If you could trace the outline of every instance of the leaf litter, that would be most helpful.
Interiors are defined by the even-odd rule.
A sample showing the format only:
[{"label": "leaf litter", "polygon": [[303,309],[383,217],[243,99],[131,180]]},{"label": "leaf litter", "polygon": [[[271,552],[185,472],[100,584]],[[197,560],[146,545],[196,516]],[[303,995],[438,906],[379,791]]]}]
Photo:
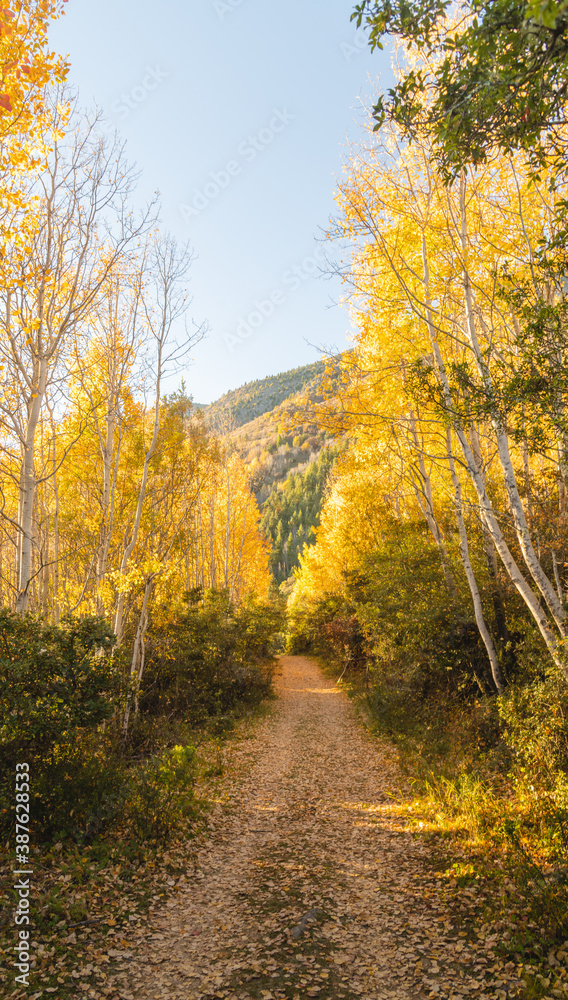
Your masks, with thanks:
[{"label": "leaf litter", "polygon": [[378,1000],[462,1000],[467,997],[494,1000],[518,996],[524,984],[515,966],[498,959],[492,941],[475,937],[469,915],[471,896],[460,897],[458,907],[445,896],[443,884],[428,862],[429,845],[410,831],[395,800],[402,782],[393,748],[366,733],[344,693],[310,659],[282,656],[278,687],[279,699],[269,717],[257,726],[251,738],[231,746],[223,789],[208,832],[197,851],[196,866],[175,898],[153,911],[150,936],[143,932],[127,945],[132,954],[107,986],[104,994],[132,1000],[302,1000],[306,997]]},{"label": "leaf litter", "polygon": [[[101,941],[99,929],[78,927],[68,937],[83,949],[64,991],[65,997],[119,1000],[331,1000],[467,1000],[499,1000],[525,996],[521,965],[498,955],[499,939],[490,926],[481,934],[482,891],[476,886],[458,890],[436,867],[431,845],[409,828],[407,807],[396,803],[404,784],[392,746],[367,734],[345,694],[309,658],[281,657],[277,703],[244,739],[231,741],[225,750],[224,775],[216,783],[216,801],[206,832],[190,842],[184,873],[169,878],[164,857],[156,869],[155,891],[146,915],[138,913],[132,925],[105,914],[107,939]],[[563,981],[541,978],[534,996],[552,999],[568,995]],[[28,995],[29,1000],[59,992],[52,986]]]}]

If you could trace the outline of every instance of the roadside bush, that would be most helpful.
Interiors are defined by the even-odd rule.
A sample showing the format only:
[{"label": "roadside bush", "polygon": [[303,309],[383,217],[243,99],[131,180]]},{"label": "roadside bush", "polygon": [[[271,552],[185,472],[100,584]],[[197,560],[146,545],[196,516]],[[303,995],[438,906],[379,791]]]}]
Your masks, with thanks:
[{"label": "roadside bush", "polygon": [[160,757],[153,758],[135,770],[131,782],[127,819],[139,840],[163,844],[180,825],[198,814],[198,805],[194,793],[196,774],[196,751],[194,747],[178,745]]},{"label": "roadside bush", "polygon": [[183,714],[198,723],[211,716],[225,715],[243,704],[257,703],[270,693],[274,660],[273,651],[283,620],[282,613],[274,606],[251,599],[236,607],[223,592],[197,590],[187,595],[185,612],[165,624],[150,629],[147,645],[147,665],[141,697],[141,710],[154,714]]},{"label": "roadside bush", "polygon": [[355,669],[364,667],[368,659],[365,638],[356,614],[343,613],[336,616],[332,621],[324,623],[323,629],[326,640],[336,657],[344,663],[346,668],[351,667]]},{"label": "roadside bush", "polygon": [[499,703],[499,711],[504,727],[504,738],[515,756],[517,780],[553,795],[559,781],[563,787],[568,777],[568,687],[561,677],[554,675],[542,680],[536,680],[521,687],[511,688]]},{"label": "roadside bush", "polygon": [[[568,932],[568,690],[562,677],[548,672],[547,678],[538,662],[522,665],[525,654],[521,649],[520,666],[526,675],[538,678],[511,686],[503,697],[465,702],[443,701],[440,694],[424,701],[380,697],[385,687],[376,687],[366,700],[379,729],[392,735],[403,751],[401,758],[415,785],[414,815],[425,817],[433,827],[461,835],[481,848],[481,866],[490,865],[495,854],[500,858],[501,872],[514,888],[515,904],[532,927],[539,927],[541,936],[550,943],[564,940]],[[518,947],[535,948],[532,932],[527,934]]]},{"label": "roadside bush", "polygon": [[111,692],[113,685],[110,654],[116,639],[104,618],[92,616],[84,618],[67,616],[57,625],[46,624],[38,615],[28,614],[22,616],[0,608],[0,738],[3,744],[49,746],[64,733],[75,729],[95,727],[112,714]]},{"label": "roadside bush", "polygon": [[345,671],[368,672],[377,688],[377,703],[407,706],[409,698],[423,700],[438,691],[454,692],[466,698],[493,690],[488,660],[475,623],[465,602],[463,608],[450,607],[447,590],[431,552],[416,558],[412,581],[398,575],[396,564],[388,571],[375,560],[375,565],[358,573],[346,574],[343,592],[291,601],[287,650],[292,653],[306,652],[325,657]]},{"label": "roadside bush", "polygon": [[112,714],[115,679],[110,658],[115,638],[104,619],[92,616],[85,618],[66,617],[57,625],[46,624],[37,614],[18,615],[3,608],[0,612],[0,737],[2,744],[0,763],[0,833],[8,833],[13,826],[13,775],[16,761],[26,761],[30,766],[31,790],[31,817],[36,838],[43,842],[56,836],[80,841],[91,836],[119,810],[122,780],[110,740],[100,732],[100,725]]},{"label": "roadside bush", "polygon": [[336,642],[334,647],[334,630],[336,621],[346,617],[352,610],[343,595],[324,595],[316,599],[304,597],[296,603],[292,601],[288,618],[287,651],[292,654],[310,653],[323,656],[329,655],[337,665],[344,665],[345,648],[343,643]]},{"label": "roadside bush", "polygon": [[53,744],[45,754],[32,760],[30,767],[32,818],[35,838],[39,841],[72,840],[79,844],[90,841],[122,813],[128,793],[125,764],[120,759],[110,738],[103,733],[83,732],[74,734],[74,738]]},{"label": "roadside bush", "polygon": [[544,938],[549,942],[565,940],[568,930],[568,869],[566,865],[566,854],[568,847],[568,816],[566,811],[548,808],[545,823],[546,832],[552,835],[556,849],[560,844],[562,848],[560,856],[555,849],[553,856],[557,863],[552,865],[550,855],[543,859],[539,844],[527,836],[522,819],[510,818],[504,822],[503,827],[508,844],[507,870],[526,906],[528,916],[536,925],[540,925]]},{"label": "roadside bush", "polygon": [[141,712],[127,745],[122,738],[116,709],[121,700],[121,658],[112,652],[116,640],[104,618],[68,616],[52,626],[33,613],[21,616],[5,610],[0,611],[0,836],[13,836],[15,763],[25,761],[30,767],[30,819],[35,843],[66,842],[77,845],[89,844],[112,826],[130,824],[133,837],[162,844],[184,819],[196,815],[197,807],[193,792],[195,764],[191,725],[214,716],[219,734],[231,729],[232,715],[241,704],[253,705],[270,693],[274,644],[282,626],[282,614],[272,606],[251,599],[236,607],[223,593],[197,591],[187,596],[185,613],[149,632],[148,669],[140,703]]},{"label": "roadside bush", "polygon": [[521,688],[511,689],[498,705],[504,729],[503,736],[513,755],[512,774],[519,814],[505,828],[510,848],[511,862],[516,878],[530,902],[534,913],[544,908],[548,915],[551,934],[553,926],[562,933],[568,925],[568,776],[568,689],[562,677],[553,675],[544,680],[537,680]]}]

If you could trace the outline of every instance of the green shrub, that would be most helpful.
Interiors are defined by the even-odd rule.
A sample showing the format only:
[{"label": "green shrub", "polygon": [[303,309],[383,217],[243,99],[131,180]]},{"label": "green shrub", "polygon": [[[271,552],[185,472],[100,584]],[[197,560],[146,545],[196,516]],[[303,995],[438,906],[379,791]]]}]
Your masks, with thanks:
[{"label": "green shrub", "polygon": [[337,619],[345,616],[351,609],[346,599],[340,595],[324,595],[320,598],[311,600],[303,598],[301,602],[291,604],[288,621],[287,651],[292,654],[311,653],[317,655],[330,655],[334,661],[340,665],[344,665],[344,650],[333,644],[330,627]]},{"label": "green shrub", "polygon": [[[509,845],[508,871],[524,900],[529,917],[542,927],[544,938],[550,942],[565,939],[568,932],[568,869],[566,865],[568,844],[568,810],[556,806],[550,800],[545,802],[540,827],[546,831],[548,844],[535,842],[534,837],[527,836],[526,823],[521,819],[508,818],[502,826]],[[552,855],[546,850],[543,858],[542,846],[552,848]]]},{"label": "green shrub", "polygon": [[84,618],[68,616],[53,626],[32,613],[21,616],[2,608],[0,612],[0,734],[3,750],[0,760],[0,832],[8,834],[13,827],[14,791],[14,769],[16,761],[26,761],[30,766],[31,818],[35,838],[42,843],[54,838],[89,839],[121,809],[123,780],[109,737],[98,731],[101,725],[112,713],[115,680],[111,658],[115,638],[104,619],[92,616]]},{"label": "green shrub", "polygon": [[562,677],[552,674],[544,680],[537,680],[522,687],[511,689],[500,702],[499,709],[504,727],[504,738],[511,751],[513,759],[512,774],[520,817],[505,827],[511,850],[511,862],[516,878],[535,913],[544,912],[548,914],[549,934],[566,929],[568,904],[568,689]]},{"label": "green shrub", "polygon": [[78,843],[89,841],[103,830],[122,813],[128,794],[125,766],[116,753],[110,738],[101,733],[84,732],[76,733],[73,740],[54,744],[44,755],[33,760],[31,765],[32,821],[37,841],[72,840]]},{"label": "green shrub", "polygon": [[111,692],[113,684],[110,654],[116,639],[104,619],[92,616],[84,618],[68,616],[57,625],[46,624],[37,614],[18,615],[5,609],[0,609],[0,740],[4,744],[48,746],[66,733],[78,728],[92,728],[110,716],[112,711]]},{"label": "green shrub", "polygon": [[193,746],[176,746],[165,754],[146,762],[134,772],[131,783],[131,798],[128,806],[127,817],[139,840],[163,844],[181,824],[197,815],[198,807],[193,788],[196,776],[196,752]]},{"label": "green shrub", "polygon": [[506,696],[500,700],[499,710],[504,726],[504,737],[514,755],[518,780],[524,780],[534,787],[553,793],[558,777],[568,777],[568,687],[562,678],[552,675],[509,690]]},{"label": "green shrub", "polygon": [[274,606],[251,599],[236,607],[224,592],[196,590],[187,596],[186,611],[174,620],[149,632],[147,644],[147,665],[141,697],[142,710],[156,715],[182,714],[199,723],[210,716],[225,715],[241,704],[257,703],[271,692],[273,649],[282,625],[282,613]]},{"label": "green shrub", "polygon": [[476,694],[494,692],[489,663],[472,611],[470,595],[463,590],[456,604],[452,601],[440,567],[439,554],[421,526],[411,524],[397,529],[398,537],[385,538],[382,549],[363,561],[359,570],[345,573],[341,591],[291,603],[288,648],[292,652],[309,652],[328,657],[341,667],[355,670],[368,669],[375,683],[404,692],[405,698],[416,697],[423,700],[441,690],[457,692],[466,699]]}]

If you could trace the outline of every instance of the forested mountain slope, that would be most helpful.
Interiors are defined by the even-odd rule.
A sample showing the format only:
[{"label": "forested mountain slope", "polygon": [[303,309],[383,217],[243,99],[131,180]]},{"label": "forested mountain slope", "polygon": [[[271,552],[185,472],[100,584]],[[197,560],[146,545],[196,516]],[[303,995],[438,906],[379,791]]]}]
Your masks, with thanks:
[{"label": "forested mountain slope", "polygon": [[259,380],[253,381],[226,393],[213,403],[202,408],[208,422],[213,426],[221,425],[220,429],[231,428],[239,428],[265,413],[273,411],[277,406],[300,392],[324,372],[325,364],[322,360],[298,368]]},{"label": "forested mountain slope", "polygon": [[324,447],[316,458],[304,469],[290,472],[284,482],[275,484],[263,505],[261,526],[272,545],[270,567],[276,582],[280,584],[290,577],[293,571],[299,564],[299,557],[305,546],[315,542],[326,487],[330,473],[341,449],[338,445]]},{"label": "forested mountain slope", "polygon": [[313,410],[324,397],[323,378],[327,363],[322,361],[250,383],[228,393],[203,410],[204,419],[209,424],[225,431],[252,474],[252,485],[262,513],[262,529],[271,546],[270,564],[275,582],[280,584],[290,577],[305,545],[313,544],[329,473],[344,445],[334,434],[316,423]]}]

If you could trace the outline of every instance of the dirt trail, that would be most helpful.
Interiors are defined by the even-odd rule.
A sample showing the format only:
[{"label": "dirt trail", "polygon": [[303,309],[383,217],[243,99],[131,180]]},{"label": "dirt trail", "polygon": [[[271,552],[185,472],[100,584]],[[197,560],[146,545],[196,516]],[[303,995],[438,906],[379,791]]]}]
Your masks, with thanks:
[{"label": "dirt trail", "polygon": [[217,813],[210,834],[200,850],[195,875],[189,875],[177,896],[152,914],[148,936],[131,944],[124,958],[120,995],[138,1000],[211,1000],[335,998],[396,998],[505,997],[507,992],[482,986],[490,959],[473,951],[441,903],[431,892],[432,881],[424,876],[421,855],[426,847],[398,824],[388,791],[397,787],[396,763],[392,753],[366,734],[344,694],[309,659],[283,656],[277,684],[279,697],[271,716],[257,726],[252,737],[230,751],[236,755],[236,771],[228,777],[230,807]]}]

